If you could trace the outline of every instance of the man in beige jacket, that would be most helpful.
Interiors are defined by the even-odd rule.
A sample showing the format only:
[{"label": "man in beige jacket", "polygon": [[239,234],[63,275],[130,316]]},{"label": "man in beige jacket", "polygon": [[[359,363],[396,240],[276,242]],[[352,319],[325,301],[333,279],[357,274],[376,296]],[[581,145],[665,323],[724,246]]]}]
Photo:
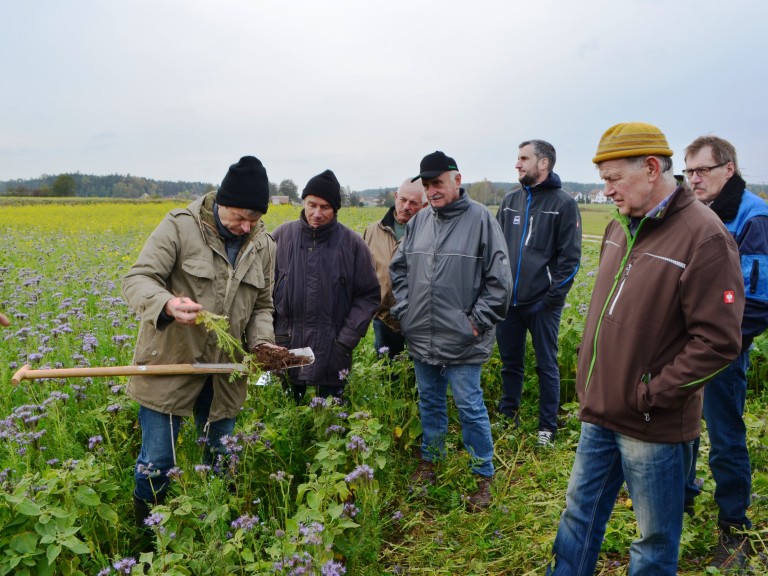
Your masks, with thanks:
[{"label": "man in beige jacket", "polygon": [[[247,350],[274,343],[272,297],[275,244],[261,219],[269,205],[269,184],[265,169],[257,158],[248,155],[230,167],[217,192],[211,192],[182,209],[171,210],[153,232],[124,280],[123,292],[129,304],[142,319],[134,359],[136,365],[229,362],[217,345],[216,337],[195,321],[201,309],[228,317],[230,334],[244,342]],[[194,414],[196,426],[207,442],[203,455],[207,464],[216,464],[216,453],[222,453],[220,439],[233,431],[236,417],[246,399],[246,377],[231,381],[228,374],[205,375],[133,376],[129,381],[126,393],[140,404],[138,417],[142,432],[142,443],[135,470],[134,508],[137,525],[141,528],[149,512],[149,505],[164,502],[168,488],[168,471],[176,465],[175,449],[182,417]]]},{"label": "man in beige jacket", "polygon": [[405,232],[406,224],[416,213],[427,205],[425,192],[420,180],[412,183],[409,177],[400,186],[395,195],[395,202],[381,221],[371,223],[364,233],[364,239],[372,254],[381,289],[381,300],[379,308],[373,320],[374,334],[374,345],[380,357],[387,354],[392,359],[404,350],[405,341],[400,332],[399,323],[390,317],[389,310],[395,304],[389,272],[389,265]]}]

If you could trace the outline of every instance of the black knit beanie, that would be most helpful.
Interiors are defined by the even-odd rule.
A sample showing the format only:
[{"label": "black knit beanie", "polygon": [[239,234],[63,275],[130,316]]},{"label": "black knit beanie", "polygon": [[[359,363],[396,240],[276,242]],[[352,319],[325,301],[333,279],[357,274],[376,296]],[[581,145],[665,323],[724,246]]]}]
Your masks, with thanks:
[{"label": "black knit beanie", "polygon": [[216,202],[223,206],[251,209],[266,215],[269,204],[269,183],[266,171],[260,160],[252,156],[244,156],[237,163],[230,166],[228,171],[221,183],[216,196]]},{"label": "black knit beanie", "polygon": [[325,170],[324,172],[311,178],[304,189],[301,198],[303,199],[310,194],[324,199],[331,205],[335,212],[339,210],[341,206],[341,196],[340,185],[332,170]]}]

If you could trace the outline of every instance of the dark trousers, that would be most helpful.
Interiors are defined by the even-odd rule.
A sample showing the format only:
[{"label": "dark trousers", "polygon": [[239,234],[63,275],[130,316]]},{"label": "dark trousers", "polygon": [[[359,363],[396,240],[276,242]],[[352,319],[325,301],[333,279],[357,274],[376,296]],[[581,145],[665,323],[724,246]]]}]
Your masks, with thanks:
[{"label": "dark trousers", "polygon": [[496,330],[497,341],[502,365],[502,394],[498,410],[506,416],[514,417],[520,407],[524,380],[524,368],[526,348],[526,334],[530,332],[536,358],[539,387],[539,429],[555,432],[557,428],[557,416],[560,398],[560,380],[558,360],[558,336],[562,307],[548,309],[541,301],[530,305],[510,307],[505,320],[497,325]]},{"label": "dark trousers", "polygon": [[[751,500],[751,466],[746,437],[746,426],[743,419],[747,387],[747,371],[749,367],[750,351],[745,349],[728,367],[706,383],[704,390],[703,416],[706,422],[710,444],[709,465],[715,484],[714,499],[719,508],[718,523],[723,528],[749,529],[752,525],[747,515]],[[694,456],[686,486],[686,501],[689,505],[698,491],[695,481],[696,475],[696,461],[699,443],[696,439]]]},{"label": "dark trousers", "polygon": [[[393,330],[378,318],[373,318],[374,338],[374,346],[379,356],[383,356],[386,352],[390,359],[394,359],[398,354],[402,353],[405,347],[405,340],[402,334]],[[381,352],[383,348],[387,348],[385,352]]]}]

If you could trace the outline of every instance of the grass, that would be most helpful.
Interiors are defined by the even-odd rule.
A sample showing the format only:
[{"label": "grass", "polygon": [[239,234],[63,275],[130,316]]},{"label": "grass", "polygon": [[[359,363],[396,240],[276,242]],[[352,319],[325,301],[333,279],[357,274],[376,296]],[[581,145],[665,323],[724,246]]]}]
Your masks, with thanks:
[{"label": "grass", "polygon": [[[0,307],[14,322],[0,337],[0,574],[95,574],[99,573],[200,574],[293,574],[304,568],[315,573],[340,573],[342,563],[348,574],[542,574],[549,558],[579,433],[573,385],[575,357],[597,260],[596,243],[586,243],[581,269],[564,312],[560,337],[563,425],[553,450],[536,450],[537,392],[530,349],[520,430],[507,430],[492,409],[500,394],[500,362],[496,354],[483,368],[484,389],[491,412],[497,471],[492,508],[478,514],[466,513],[461,499],[475,488],[455,411],[451,408],[447,458],[439,464],[437,485],[426,488],[409,484],[420,430],[413,373],[408,360],[389,364],[376,358],[370,333],[355,352],[348,408],[321,401],[297,408],[278,382],[252,387],[237,426],[232,452],[219,463],[219,473],[201,468],[197,432],[188,424],[183,427],[179,445],[179,470],[168,505],[157,509],[156,554],[139,554],[131,510],[132,471],[140,440],[135,404],[126,398],[122,378],[25,381],[15,388],[10,375],[25,361],[37,366],[130,365],[138,322],[120,296],[120,281],[152,229],[174,203],[66,206],[52,205],[4,207],[0,216],[7,248],[0,256]],[[768,445],[765,338],[758,339],[754,354],[746,418],[754,470],[752,518],[759,552],[765,555]],[[698,473],[706,480],[693,517],[685,520],[679,574],[702,574],[717,533],[712,481],[705,463],[706,438]],[[611,518],[599,566],[599,574],[626,574],[629,544],[636,536],[636,523],[622,493]],[[341,219],[358,230],[383,213],[382,209],[341,210]],[[266,218],[269,229],[298,213],[290,207],[272,207]],[[607,214],[604,209],[584,211],[584,234],[600,226]],[[757,558],[754,573],[764,568]]]}]

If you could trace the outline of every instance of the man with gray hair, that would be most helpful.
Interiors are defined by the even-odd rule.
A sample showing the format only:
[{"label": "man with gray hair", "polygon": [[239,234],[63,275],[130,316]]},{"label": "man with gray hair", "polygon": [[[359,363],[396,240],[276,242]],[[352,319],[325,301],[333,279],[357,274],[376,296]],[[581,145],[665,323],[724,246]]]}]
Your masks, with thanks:
[{"label": "man with gray hair", "polygon": [[497,325],[496,334],[502,366],[502,393],[498,410],[514,428],[518,426],[523,386],[526,349],[526,334],[530,332],[536,360],[539,388],[539,411],[537,445],[541,447],[551,447],[557,430],[557,415],[560,403],[560,380],[558,360],[558,340],[560,320],[566,296],[579,268],[581,253],[581,221],[578,205],[568,193],[562,190],[559,176],[553,172],[556,156],[554,147],[544,140],[530,140],[520,143],[516,167],[521,186],[505,196],[496,216],[507,242],[513,284],[512,298],[506,319]]},{"label": "man with gray hair", "polygon": [[[746,440],[746,428],[743,418],[747,386],[747,375],[752,341],[768,327],[768,203],[748,190],[739,170],[735,148],[730,142],[715,136],[703,136],[694,140],[685,150],[686,168],[683,172],[697,198],[712,209],[735,239],[739,249],[746,299],[741,327],[742,343],[740,354],[728,367],[708,382],[705,388],[703,411],[710,443],[709,464],[716,485],[714,498],[719,510],[718,521],[720,535],[711,566],[726,569],[745,566],[750,549],[749,540],[743,532],[753,526],[746,513],[751,501],[751,466]],[[695,481],[696,469],[694,460],[686,489],[686,510],[693,512],[693,499],[699,491]]]},{"label": "man with gray hair", "polygon": [[604,192],[617,209],[603,236],[599,265],[579,352],[576,381],[581,432],[566,495],[566,503],[553,548],[554,564],[546,572],[559,576],[593,576],[608,521],[624,481],[632,498],[639,536],[629,547],[629,575],[676,576],[682,525],[685,481],[690,462],[693,441],[700,435],[701,394],[704,384],[728,366],[741,350],[740,326],[744,303],[744,287],[736,244],[713,212],[700,203],[689,188],[677,185],[672,169],[672,152],[663,133],[651,124],[634,122],[615,125],[604,132],[593,160],[605,185]]},{"label": "man with gray hair", "polygon": [[405,349],[405,340],[401,333],[399,324],[390,315],[390,308],[395,304],[389,270],[390,263],[405,232],[406,225],[417,212],[427,205],[425,192],[420,180],[413,183],[409,177],[401,184],[394,197],[394,204],[380,221],[371,223],[364,233],[363,238],[372,254],[381,290],[381,301],[376,315],[373,320],[374,338],[374,345],[379,356],[387,355],[391,360]]},{"label": "man with gray hair", "polygon": [[481,368],[491,355],[494,343],[494,325],[503,319],[508,308],[511,283],[506,244],[497,222],[485,207],[472,201],[461,186],[461,175],[454,159],[437,150],[421,159],[419,175],[412,180],[421,179],[431,208],[420,211],[408,224],[404,238],[390,266],[391,276],[396,305],[391,309],[392,316],[399,321],[414,365],[419,396],[419,412],[423,431],[420,462],[412,479],[432,483],[435,476],[434,461],[443,458],[448,430],[447,389],[449,382],[461,424],[463,444],[471,456],[471,470],[477,477],[477,490],[465,500],[470,511],[479,511],[492,503],[490,489],[494,472],[491,427],[481,385]]}]

